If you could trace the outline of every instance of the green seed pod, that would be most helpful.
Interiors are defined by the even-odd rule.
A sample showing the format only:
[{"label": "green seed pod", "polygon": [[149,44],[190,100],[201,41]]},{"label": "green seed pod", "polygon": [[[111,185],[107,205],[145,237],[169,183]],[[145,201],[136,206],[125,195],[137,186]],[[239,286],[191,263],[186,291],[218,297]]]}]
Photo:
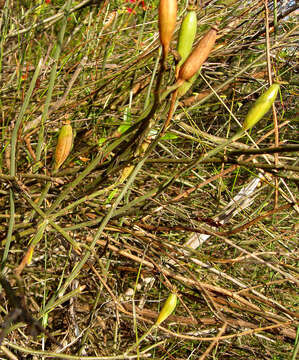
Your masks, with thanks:
[{"label": "green seed pod", "polygon": [[185,17],[182,22],[179,33],[178,48],[177,47],[178,52],[181,57],[181,59],[178,64],[177,67],[179,68],[184,62],[191,52],[192,48],[193,42],[195,38],[197,27],[197,18],[196,13],[193,9],[192,11],[188,11],[187,15]]},{"label": "green seed pod", "polygon": [[259,97],[254,104],[250,109],[244,121],[243,126],[243,130],[247,130],[251,128],[269,111],[277,96],[280,85],[276,83],[275,83],[270,86],[268,90]]},{"label": "green seed pod", "polygon": [[177,295],[173,293],[171,293],[164,304],[159,314],[155,324],[157,326],[159,325],[171,315],[175,308],[177,303]]},{"label": "green seed pod", "polygon": [[64,162],[68,156],[71,150],[72,146],[72,129],[71,125],[67,124],[63,126],[62,127],[59,134],[55,152],[54,161],[54,169],[55,171],[59,169],[59,168]]}]

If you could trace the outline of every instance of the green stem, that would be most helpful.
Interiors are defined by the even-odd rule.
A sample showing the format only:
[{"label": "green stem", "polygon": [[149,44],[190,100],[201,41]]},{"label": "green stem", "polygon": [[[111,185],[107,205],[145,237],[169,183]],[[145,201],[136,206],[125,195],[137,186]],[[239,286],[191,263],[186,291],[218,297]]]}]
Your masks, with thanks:
[{"label": "green stem", "polygon": [[[36,69],[33,77],[31,81],[30,86],[26,94],[24,102],[12,133],[11,148],[10,171],[10,175],[14,177],[16,173],[16,152],[18,133],[20,127],[26,110],[29,104],[30,99],[36,83],[41,68],[42,62],[41,58]],[[9,226],[3,255],[1,265],[2,272],[5,266],[9,251],[11,242],[15,219],[15,209],[13,189],[10,189],[10,215]]]},{"label": "green stem", "polygon": [[50,219],[53,220],[56,218],[64,215],[70,210],[76,206],[82,203],[82,202],[86,202],[88,200],[92,200],[92,199],[104,194],[107,192],[112,190],[116,188],[116,187],[121,184],[118,182],[116,183],[111,185],[105,188],[95,192],[89,195],[84,196],[76,201],[71,203],[66,207],[57,212],[56,212],[50,216]]},{"label": "green stem", "polygon": [[133,345],[126,351],[125,356],[129,354],[131,352],[136,348],[137,348],[142,341],[156,328],[157,328],[156,324],[152,325],[150,329],[144,333],[134,345]]},{"label": "green stem", "polygon": [[55,307],[60,305],[72,298],[75,297],[81,293],[82,293],[83,289],[84,288],[79,286],[74,290],[66,294],[60,298],[55,301],[51,306],[45,306],[39,315],[41,317],[53,310]]},{"label": "green stem", "polygon": [[38,142],[36,152],[36,158],[37,162],[40,161],[42,149],[44,142],[44,127],[45,123],[48,113],[48,111],[52,97],[56,77],[58,61],[61,51],[63,41],[68,18],[72,0],[67,0],[65,8],[65,14],[63,19],[61,28],[57,39],[55,52],[53,57],[54,63],[50,75],[49,85],[47,95],[41,120],[41,124],[39,133],[38,138]]},{"label": "green stem", "polygon": [[11,189],[9,190],[10,198],[10,213],[9,226],[5,244],[5,248],[3,254],[1,265],[1,271],[3,271],[6,264],[7,259],[12,239],[12,235],[15,221],[15,207],[13,190]]},{"label": "green stem", "polygon": [[29,104],[30,99],[32,95],[38,77],[40,72],[43,61],[41,58],[36,68],[28,90],[25,97],[24,102],[22,106],[18,117],[15,124],[14,128],[12,132],[11,148],[10,167],[10,175],[15,177],[16,173],[16,147],[18,139],[18,135],[19,129],[23,120],[23,118]]},{"label": "green stem", "polygon": [[299,350],[299,327],[298,325],[297,330],[296,337],[293,351],[291,360],[295,360]]},{"label": "green stem", "polygon": [[[137,355],[129,355],[125,357],[124,353],[120,355],[104,356],[83,356],[85,357],[80,356],[65,354],[57,352],[44,351],[36,350],[32,348],[19,346],[17,344],[6,341],[5,346],[9,347],[18,351],[22,353],[33,355],[37,355],[41,357],[42,358],[51,358],[71,360],[83,360],[81,359],[88,360],[128,360],[135,359],[139,356]],[[144,354],[143,358],[148,358],[148,354],[145,354],[149,351],[147,350],[143,351],[145,352],[140,353],[140,356]]]},{"label": "green stem", "polygon": [[9,0],[6,0],[6,1],[2,10],[2,15],[0,19],[1,38],[0,39],[0,81],[3,75],[2,70],[2,61],[4,53],[4,46],[6,39],[6,38],[8,31],[9,20],[12,19],[9,12],[10,7]]},{"label": "green stem", "polygon": [[[38,201],[35,205],[37,206],[38,209],[42,204],[42,203],[45,199],[51,186],[51,181],[48,181],[44,187],[40,196],[38,199]],[[36,211],[37,210],[33,210],[29,216],[29,221],[31,220],[34,215]],[[33,208],[36,209],[36,207]]]},{"label": "green stem", "polygon": [[155,196],[157,196],[173,183],[174,179],[175,180],[184,173],[199,165],[201,163],[214,156],[225,148],[233,142],[237,140],[243,136],[244,134],[244,130],[242,129],[239,131],[225,142],[219,145],[215,148],[204,154],[203,154],[197,159],[193,161],[189,164],[182,170],[179,171],[169,179],[163,183],[160,187],[159,191],[157,192]]},{"label": "green stem", "polygon": [[129,177],[124,187],[118,196],[107,214],[103,219],[99,227],[89,248],[90,250],[86,251],[86,252],[81,260],[73,269],[73,270],[64,283],[56,293],[50,299],[46,305],[46,307],[51,307],[56,300],[56,298],[62,296],[65,291],[70,284],[78,275],[80,271],[85,264],[88,260],[97,242],[101,236],[106,226],[109,221],[113,216],[115,212],[117,207],[133,182],[138,172],[141,168],[145,162],[145,158],[139,162]]},{"label": "green stem", "polygon": [[[53,219],[49,219],[46,214],[42,211],[38,205],[34,202],[24,193],[22,193],[22,195],[25,199],[31,206],[43,219],[43,220],[40,224],[44,222],[48,223],[64,237],[74,248],[78,248],[79,247],[77,243],[70,237],[66,231],[53,221]],[[33,239],[32,242],[36,245],[41,239],[45,228],[43,228],[41,236],[37,233],[36,235],[37,239]]]},{"label": "green stem", "polygon": [[[157,77],[157,82],[155,87],[154,96],[154,102],[152,106],[149,111],[144,113],[133,126],[128,129],[123,133],[121,138],[108,147],[104,157],[103,154],[103,158],[111,152],[119,144],[124,141],[125,137],[128,137],[131,132],[137,129],[136,133],[132,135],[131,139],[126,143],[124,147],[120,149],[110,162],[112,164],[119,159],[121,155],[131,147],[136,141],[138,138],[139,142],[138,145],[141,144],[146,137],[152,126],[151,121],[154,115],[159,108],[160,102],[159,92],[161,85],[163,77],[164,70],[161,64],[160,70]],[[98,186],[102,179],[103,178],[99,177],[92,182],[84,191],[88,191],[96,186]],[[109,152],[108,149],[112,149]],[[104,174],[107,175],[108,173]]]},{"label": "green stem", "polygon": [[101,161],[104,158],[116,148],[119,144],[125,140],[128,135],[128,133],[124,133],[122,137],[113,142],[112,144],[107,147],[105,152],[102,152],[94,158],[91,162],[79,176],[74,180],[66,186],[66,187],[57,198],[52,205],[48,210],[46,213],[48,215],[52,213],[59,205],[62,201],[66,199],[67,195],[92,171]]},{"label": "green stem", "polygon": [[159,50],[159,55],[156,60],[155,64],[151,78],[150,83],[148,88],[146,97],[143,110],[145,111],[148,106],[150,103],[150,99],[151,91],[158,68],[161,54],[161,47]]},{"label": "green stem", "polygon": [[275,38],[276,40],[277,28],[277,0],[274,0],[274,30]]}]

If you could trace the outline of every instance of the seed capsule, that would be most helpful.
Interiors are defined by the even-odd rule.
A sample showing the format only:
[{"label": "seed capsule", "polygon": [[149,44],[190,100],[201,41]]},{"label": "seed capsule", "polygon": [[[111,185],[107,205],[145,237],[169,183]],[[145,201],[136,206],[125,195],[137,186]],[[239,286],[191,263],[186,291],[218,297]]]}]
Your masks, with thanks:
[{"label": "seed capsule", "polygon": [[193,43],[195,38],[197,27],[197,19],[196,12],[193,10],[187,12],[187,14],[183,20],[180,29],[179,33],[178,46],[177,50],[181,58],[177,66],[177,71],[179,71],[180,66],[183,64],[191,52]]},{"label": "seed capsule", "polygon": [[250,109],[244,121],[243,126],[243,130],[247,130],[251,128],[269,111],[277,96],[280,85],[276,83],[275,83],[270,86],[268,90],[259,97]]},{"label": "seed capsule", "polygon": [[58,137],[58,141],[56,147],[54,159],[54,169],[55,171],[59,169],[59,168],[64,162],[68,156],[70,152],[72,145],[72,128],[70,124],[65,124],[67,125],[63,125],[61,129]]},{"label": "seed capsule", "polygon": [[159,9],[159,30],[160,40],[162,45],[163,51],[163,59],[166,60],[169,51],[171,39],[175,28],[176,23],[177,7],[177,0],[160,0]]},{"label": "seed capsule", "polygon": [[178,77],[178,81],[182,82],[184,80],[189,80],[197,72],[208,57],[214,45],[216,40],[217,30],[216,28],[211,28],[200,41],[196,47],[185,61],[180,69]]},{"label": "seed capsule", "polygon": [[164,304],[163,307],[160,312],[156,321],[155,325],[159,325],[171,315],[175,308],[177,303],[177,295],[173,293],[171,293]]},{"label": "seed capsule", "polygon": [[127,179],[134,169],[134,165],[129,165],[123,168],[119,179],[118,182],[121,184]]}]

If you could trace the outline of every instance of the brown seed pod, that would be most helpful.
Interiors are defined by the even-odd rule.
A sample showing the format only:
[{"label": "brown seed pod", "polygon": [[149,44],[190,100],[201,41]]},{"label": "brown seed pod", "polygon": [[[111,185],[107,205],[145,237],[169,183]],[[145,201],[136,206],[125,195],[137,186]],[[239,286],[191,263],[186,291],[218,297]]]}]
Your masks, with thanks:
[{"label": "brown seed pod", "polygon": [[160,0],[159,7],[159,30],[160,40],[162,45],[163,51],[163,59],[166,60],[169,51],[171,39],[175,28],[176,23],[177,9],[177,0]]},{"label": "brown seed pod", "polygon": [[189,80],[197,72],[208,57],[215,43],[216,39],[217,32],[217,28],[213,27],[207,32],[186,60],[180,69],[178,77],[178,81],[183,80]]},{"label": "brown seed pod", "polygon": [[120,176],[118,182],[120,184],[125,183],[123,182],[127,179],[134,169],[135,166],[133,165],[129,165],[123,168]]},{"label": "brown seed pod", "polygon": [[54,161],[54,171],[57,171],[59,168],[64,162],[68,156],[72,147],[72,129],[71,125],[67,124],[63,126],[62,127],[58,137],[58,141],[56,147]]}]

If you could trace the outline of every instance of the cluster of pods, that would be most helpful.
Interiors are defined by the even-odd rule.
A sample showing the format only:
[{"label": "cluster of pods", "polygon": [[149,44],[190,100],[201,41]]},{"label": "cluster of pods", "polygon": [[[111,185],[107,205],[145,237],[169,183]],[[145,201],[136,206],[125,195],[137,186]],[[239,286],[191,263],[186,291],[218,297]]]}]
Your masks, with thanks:
[{"label": "cluster of pods", "polygon": [[[182,22],[180,29],[177,49],[181,59],[176,67],[176,83],[174,88],[178,88],[178,95],[181,96],[185,94],[195,81],[202,65],[207,59],[215,44],[217,36],[217,26],[212,26],[208,32],[204,35],[192,51],[193,42],[195,38],[197,27],[197,21],[196,12],[194,8],[190,6],[185,17]],[[161,0],[159,6],[159,30],[160,40],[162,47],[162,54],[163,62],[166,63],[170,47],[171,42],[176,25],[177,17],[177,0]],[[247,130],[253,127],[270,109],[276,98],[280,87],[278,83],[274,83],[269,87],[267,91],[260,96],[251,108],[248,113],[243,124],[243,130]]]},{"label": "cluster of pods", "polygon": [[[183,96],[189,89],[197,78],[201,67],[208,57],[215,44],[217,36],[217,26],[212,26],[203,36],[196,46],[192,49],[197,29],[197,19],[196,10],[193,6],[189,6],[180,28],[177,49],[180,59],[176,66],[175,74],[176,80],[175,89],[176,87],[179,96]],[[159,7],[159,30],[160,40],[162,47],[162,62],[165,68],[172,38],[174,33],[177,21],[177,0],[160,0]],[[244,131],[251,128],[269,111],[277,96],[280,87],[278,83],[274,83],[258,98],[249,111],[244,121],[243,126]],[[72,144],[72,128],[69,122],[61,128],[54,157],[54,171],[57,171],[67,158],[71,150]]]}]

